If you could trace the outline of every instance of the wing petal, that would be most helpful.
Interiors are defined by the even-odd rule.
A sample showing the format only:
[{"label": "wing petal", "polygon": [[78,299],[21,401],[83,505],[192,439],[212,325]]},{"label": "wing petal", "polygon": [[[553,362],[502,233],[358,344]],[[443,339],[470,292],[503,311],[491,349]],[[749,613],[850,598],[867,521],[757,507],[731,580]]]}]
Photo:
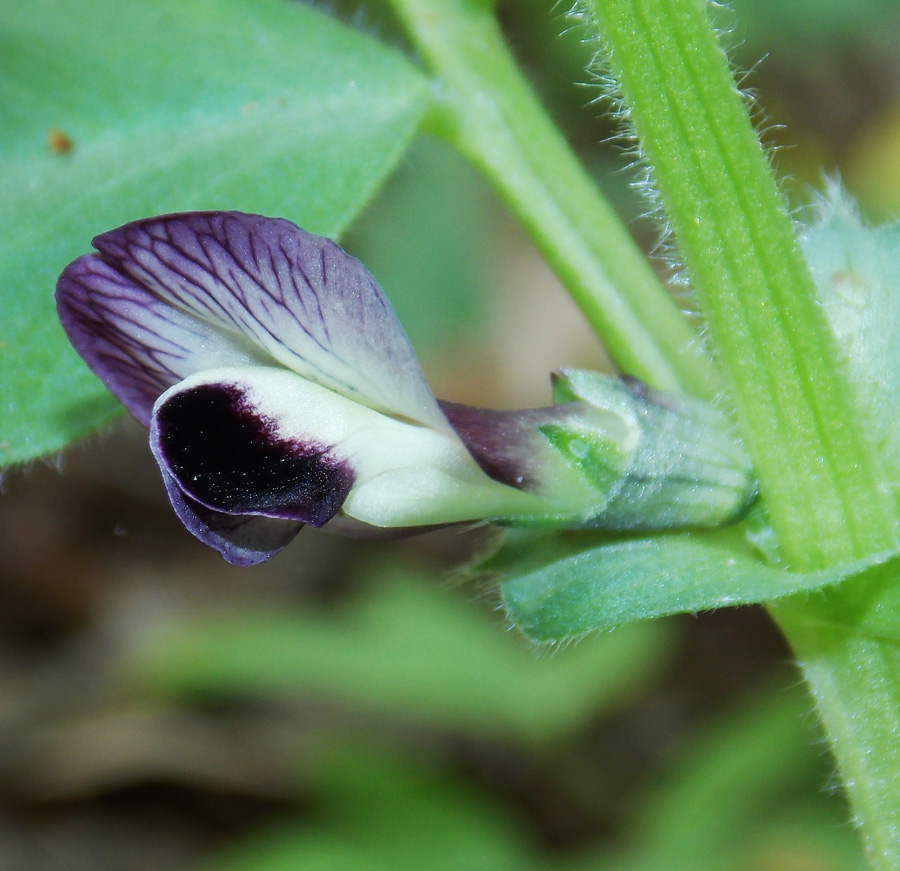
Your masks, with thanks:
[{"label": "wing petal", "polygon": [[189,532],[202,542],[218,551],[227,562],[236,566],[256,565],[272,557],[290,543],[304,525],[300,522],[252,515],[235,515],[215,511],[193,500],[182,491],[173,476],[163,470],[163,478],[170,501],[177,515]]}]

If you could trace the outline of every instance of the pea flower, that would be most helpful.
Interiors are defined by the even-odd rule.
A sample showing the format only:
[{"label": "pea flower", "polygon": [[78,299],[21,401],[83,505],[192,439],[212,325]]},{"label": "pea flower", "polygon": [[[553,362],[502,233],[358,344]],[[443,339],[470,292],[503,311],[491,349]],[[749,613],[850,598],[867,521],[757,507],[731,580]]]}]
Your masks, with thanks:
[{"label": "pea flower", "polygon": [[491,411],[436,401],[412,348],[383,291],[362,265],[330,240],[307,233],[287,221],[234,212],[197,212],[142,219],[94,238],[95,253],[78,258],[65,269],[56,287],[59,318],[75,349],[135,418],[149,428],[150,444],[174,510],[190,532],[236,566],[260,563],[286,546],[303,525],[397,529],[479,521],[540,526],[630,529],[719,524],[740,512],[753,493],[748,459],[721,414],[707,405],[659,395],[634,381],[574,371],[556,377],[554,406],[520,411]]}]

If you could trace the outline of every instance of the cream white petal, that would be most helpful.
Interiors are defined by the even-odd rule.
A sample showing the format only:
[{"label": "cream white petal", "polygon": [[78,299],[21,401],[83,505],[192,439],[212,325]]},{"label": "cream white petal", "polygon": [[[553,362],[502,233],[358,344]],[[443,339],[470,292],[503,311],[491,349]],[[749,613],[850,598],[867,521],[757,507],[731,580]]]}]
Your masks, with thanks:
[{"label": "cream white petal", "polygon": [[488,478],[455,434],[386,415],[282,369],[256,366],[213,370],[193,375],[166,392],[155,404],[151,443],[164,472],[171,474],[188,497],[216,511],[291,519],[321,526],[339,511],[357,520],[378,527],[419,526],[515,515],[540,510],[540,498]]}]

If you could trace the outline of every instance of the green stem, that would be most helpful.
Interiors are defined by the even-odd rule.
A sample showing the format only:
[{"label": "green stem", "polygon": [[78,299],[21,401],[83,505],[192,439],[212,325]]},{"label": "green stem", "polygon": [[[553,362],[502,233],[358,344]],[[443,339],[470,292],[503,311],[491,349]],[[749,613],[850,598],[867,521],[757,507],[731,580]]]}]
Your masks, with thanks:
[{"label": "green stem", "polygon": [[392,0],[393,6],[436,79],[432,130],[452,142],[482,170],[521,220],[622,369],[664,389],[713,396],[721,389],[721,382],[692,329],[609,204],[604,199],[543,110],[508,51],[488,4],[471,0]]},{"label": "green stem", "polygon": [[595,0],[590,4],[657,183],[727,379],[781,548],[796,569],[814,569],[892,547],[895,541],[895,511],[884,489],[881,463],[856,414],[853,397],[793,227],[710,22],[704,0]]},{"label": "green stem", "polygon": [[[896,547],[898,518],[878,457],[860,418],[791,223],[711,25],[704,0],[590,0],[595,17],[664,202],[726,376],[782,552],[796,570],[813,570]],[[663,387],[677,387],[708,396],[716,390],[716,378],[680,315],[535,100],[505,48],[487,3],[468,0],[391,0],[436,80],[435,128],[471,157],[516,211],[622,367]],[[797,651],[826,725],[873,865],[884,869],[900,867],[900,796],[893,782],[900,770],[900,697],[898,633],[870,632],[859,621],[864,611],[900,614],[900,608],[882,608],[893,579],[886,575],[876,583],[848,585],[827,597],[789,601],[771,609]]]},{"label": "green stem", "polygon": [[[769,608],[792,644],[834,750],[870,863],[874,868],[892,871],[900,867],[900,802],[897,783],[900,772],[900,656],[896,603],[885,602],[898,587],[896,568],[885,565],[867,585],[845,585],[826,597],[796,598]],[[891,614],[892,626],[866,627],[870,614]]]},{"label": "green stem", "polygon": [[[711,24],[704,0],[592,0],[590,5],[659,188],[729,385],[781,549],[794,568],[808,570],[855,559],[896,545],[898,518],[878,455],[860,416],[790,221]],[[867,611],[900,614],[900,609],[882,607],[895,579],[885,576],[872,583],[847,585],[829,596],[792,600],[771,609],[794,647],[818,704],[873,866],[886,869],[900,868],[900,744],[900,691],[897,623],[893,636],[864,631],[858,616]]]}]

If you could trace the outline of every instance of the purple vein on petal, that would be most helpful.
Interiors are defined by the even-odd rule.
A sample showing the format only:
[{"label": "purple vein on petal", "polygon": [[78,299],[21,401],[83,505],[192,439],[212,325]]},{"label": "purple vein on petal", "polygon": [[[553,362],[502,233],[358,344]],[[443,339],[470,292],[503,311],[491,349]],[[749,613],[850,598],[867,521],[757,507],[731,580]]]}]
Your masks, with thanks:
[{"label": "purple vein on petal", "polygon": [[149,425],[153,403],[161,393],[188,375],[203,368],[246,363],[254,359],[253,349],[248,343],[221,336],[208,325],[163,302],[129,277],[118,272],[95,255],[87,255],[71,263],[62,274],[57,285],[57,305],[60,319],[74,347],[106,385],[143,425]]},{"label": "purple vein on petal", "polygon": [[444,428],[446,424],[399,321],[375,280],[358,261],[329,240],[308,234],[287,221],[233,212],[168,215],[135,222],[95,238],[94,243],[109,264],[148,288],[159,299],[225,333],[247,334],[267,355],[313,381],[383,411]]}]

